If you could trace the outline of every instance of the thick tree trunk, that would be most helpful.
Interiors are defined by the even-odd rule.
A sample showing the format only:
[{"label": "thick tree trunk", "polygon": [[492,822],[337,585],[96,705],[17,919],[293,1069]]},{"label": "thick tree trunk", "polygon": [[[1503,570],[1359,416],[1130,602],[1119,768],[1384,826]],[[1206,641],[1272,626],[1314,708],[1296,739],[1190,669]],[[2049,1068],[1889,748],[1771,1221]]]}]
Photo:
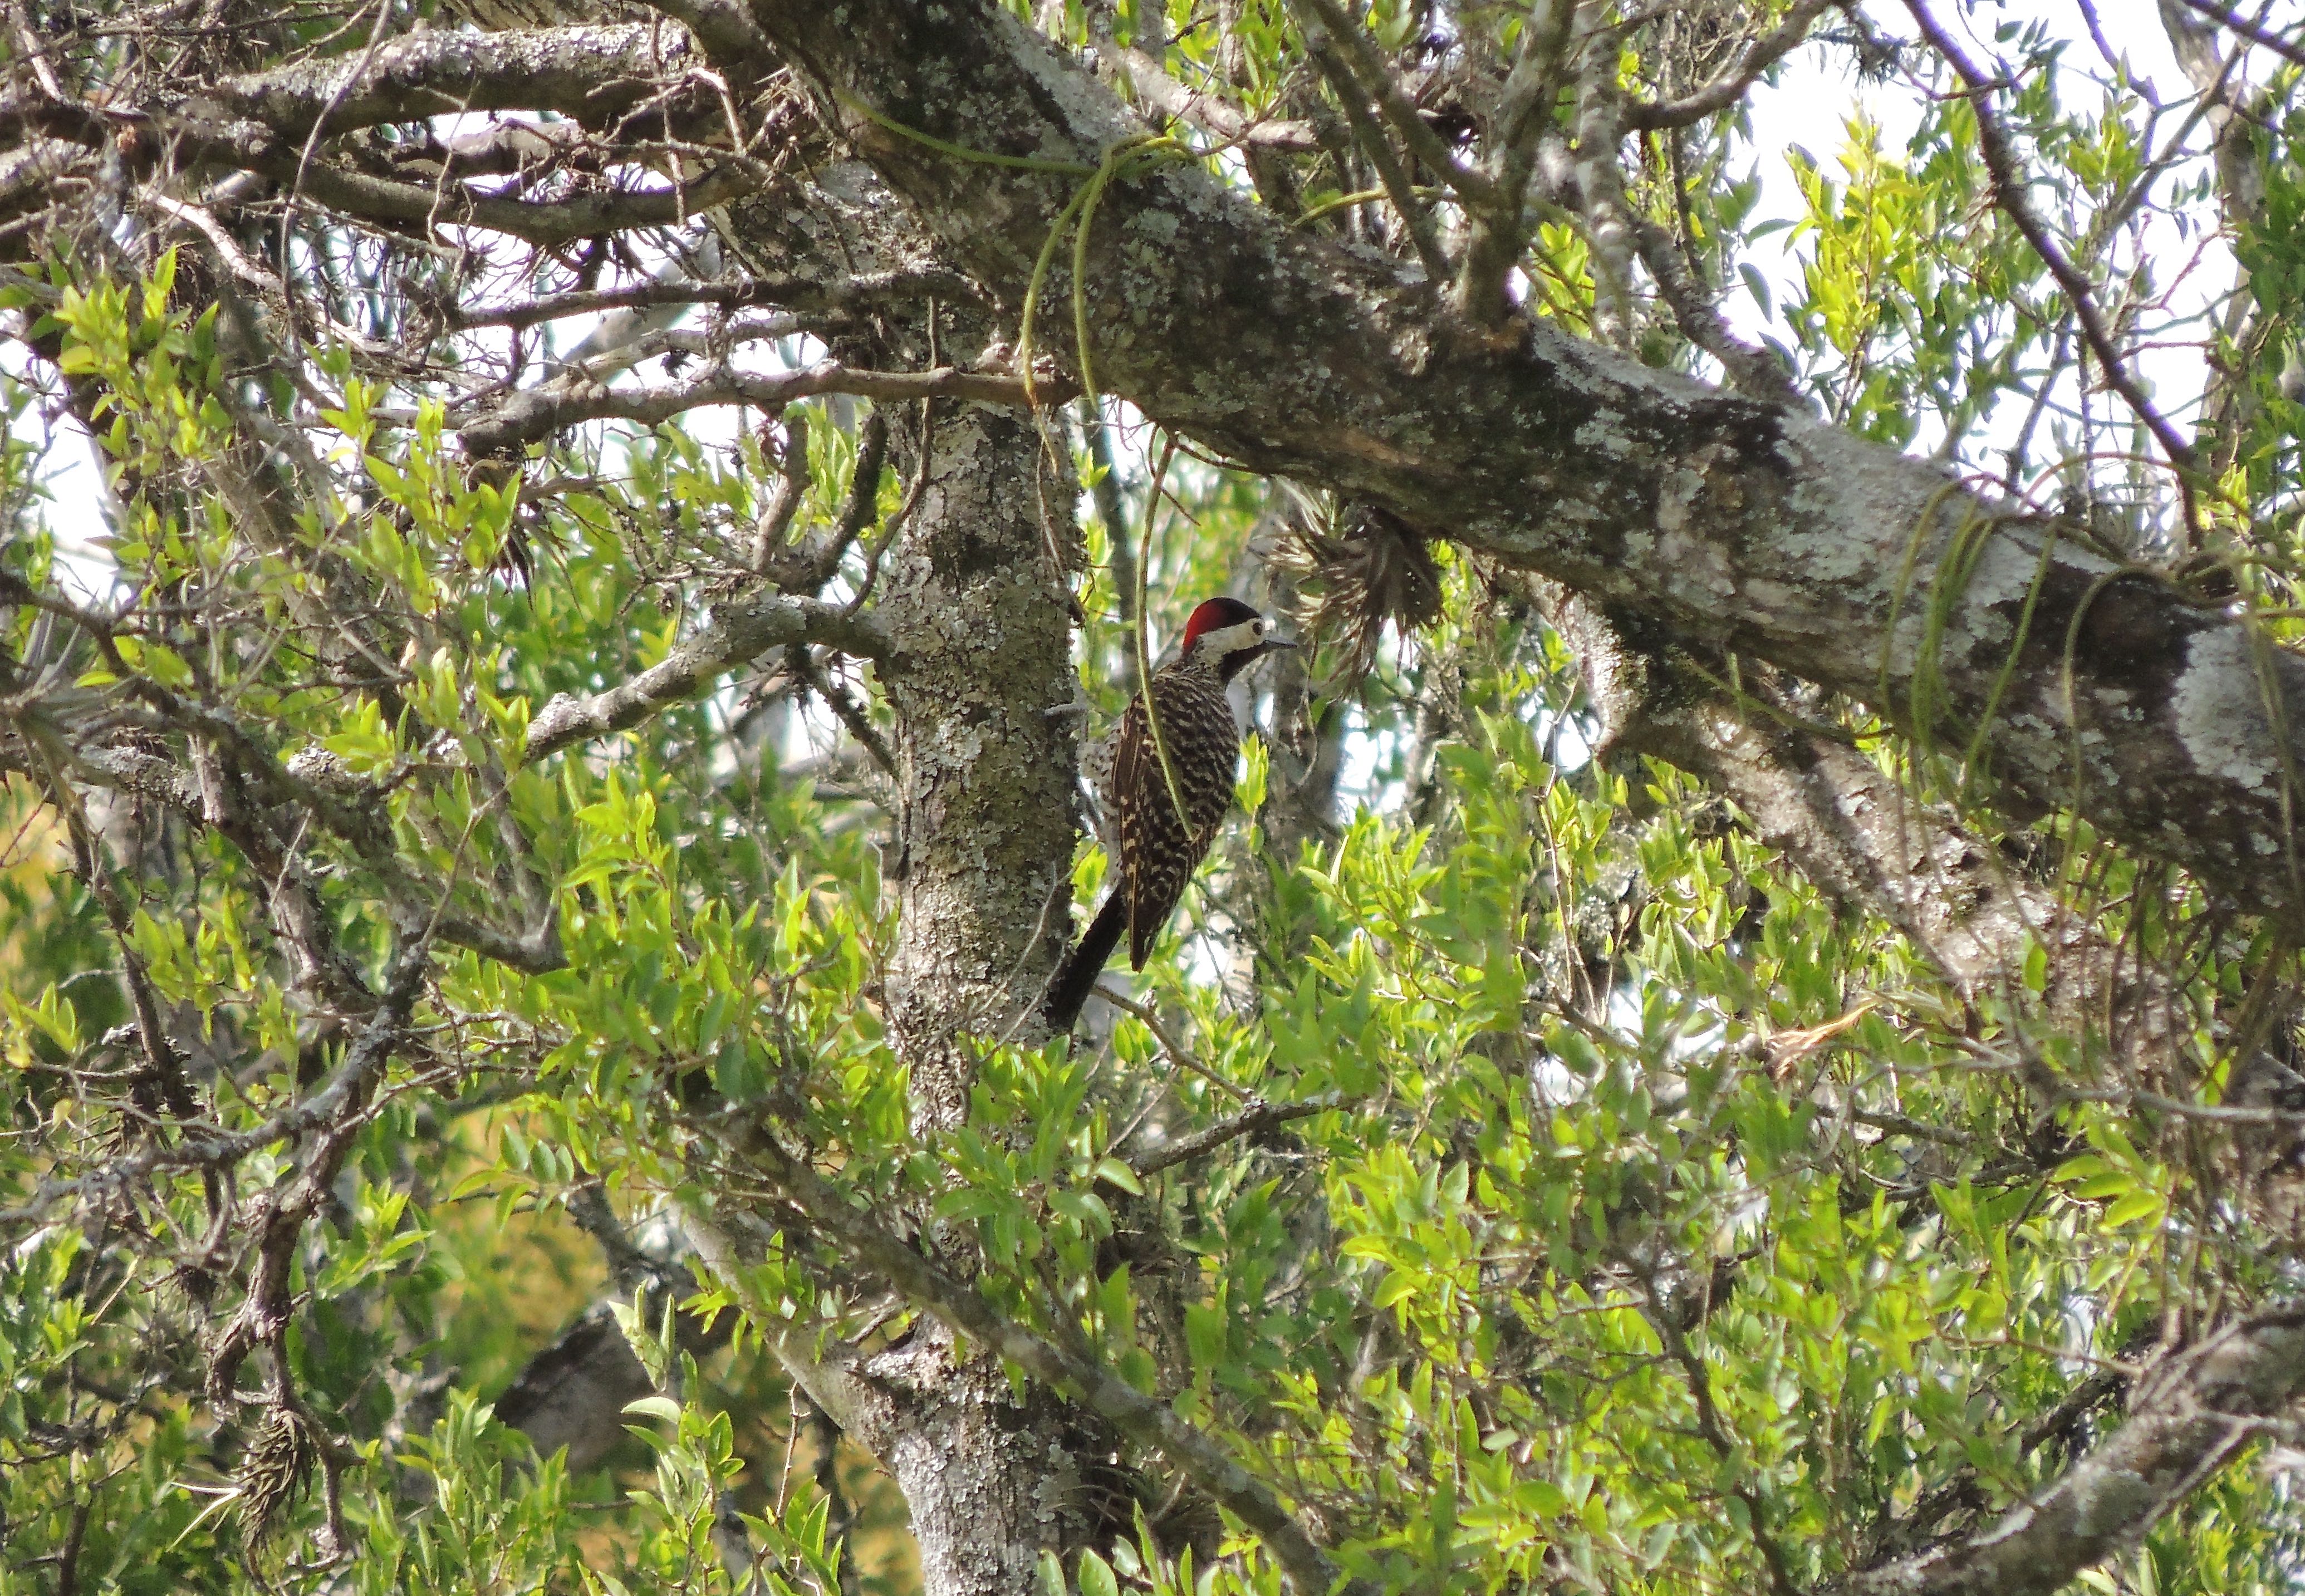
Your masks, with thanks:
[{"label": "thick tree trunk", "polygon": [[[933,1136],[964,1122],[981,1050],[1036,1024],[1036,997],[1069,928],[1076,726],[1063,710],[1076,695],[1069,658],[1069,612],[1062,565],[1073,557],[1072,479],[1046,476],[1046,456],[1027,417],[971,404],[936,416],[924,469],[914,448],[897,452],[908,477],[925,469],[915,509],[884,558],[878,608],[893,644],[882,681],[897,717],[901,918],[886,981],[886,1010],[911,1078],[915,1125]],[[872,1379],[896,1397],[886,1434],[863,1437],[894,1474],[907,1500],[930,1596],[1007,1596],[1029,1587],[1041,1549],[1077,1545],[1085,1529],[1059,1404],[1039,1394],[1020,1405],[996,1360],[977,1350],[957,1364],[948,1334],[925,1324],[908,1343],[872,1361]],[[948,1236],[940,1249],[965,1269],[971,1248]]]},{"label": "thick tree trunk", "polygon": [[[1045,446],[1026,412],[937,400],[924,424],[920,406],[890,407],[890,462],[905,496],[880,558],[871,608],[889,643],[877,672],[894,720],[898,822],[885,875],[901,897],[896,945],[884,977],[884,1008],[910,1079],[914,1126],[932,1137],[963,1123],[982,1051],[1002,1040],[1038,1042],[1037,998],[1070,932],[1076,730],[1068,573],[1081,557],[1074,507],[1078,493],[1067,453]],[[1018,1404],[997,1361],[975,1351],[956,1366],[949,1334],[927,1320],[904,1342],[865,1361],[869,1400],[827,1406],[888,1467],[906,1497],[929,1596],[1006,1596],[1027,1588],[1042,1549],[1076,1547],[1087,1532],[1065,1408],[1042,1392]],[[903,205],[862,166],[820,167],[805,207],[774,194],[730,208],[720,233],[726,251],[755,275],[804,279],[920,268],[929,255]],[[900,369],[954,360],[981,347],[991,331],[979,306],[945,302],[923,318],[892,306],[831,344],[843,361]],[[944,1265],[963,1277],[974,1269],[973,1248],[958,1236],[935,1238]]]},{"label": "thick tree trunk", "polygon": [[1070,463],[1056,477],[1030,420],[1017,413],[971,405],[939,413],[917,509],[884,560],[878,610],[895,648],[881,674],[897,719],[902,908],[897,947],[887,977],[888,1005],[923,1128],[947,1129],[963,1120],[974,1066],[970,1042],[1027,1035],[1038,991],[1069,930],[1076,724],[1065,709],[1077,695],[1069,657],[1069,606],[1062,565],[1075,558]]},{"label": "thick tree trunk", "polygon": [[902,1351],[874,1361],[871,1373],[902,1393],[904,1417],[880,1454],[906,1497],[928,1596],[1016,1596],[1033,1588],[1037,1560],[1043,1547],[1067,1552],[1083,1543],[1088,1529],[1080,1468],[1054,1400],[1038,1393],[1026,1405],[1018,1405],[998,1358],[979,1352],[956,1367],[948,1337],[925,1335]]}]

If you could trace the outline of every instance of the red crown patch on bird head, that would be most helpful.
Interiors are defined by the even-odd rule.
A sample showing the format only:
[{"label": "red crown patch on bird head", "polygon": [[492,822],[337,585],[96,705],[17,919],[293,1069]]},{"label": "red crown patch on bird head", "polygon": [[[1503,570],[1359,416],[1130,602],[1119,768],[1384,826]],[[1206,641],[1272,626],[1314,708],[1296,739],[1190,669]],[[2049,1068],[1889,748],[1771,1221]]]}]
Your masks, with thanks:
[{"label": "red crown patch on bird head", "polygon": [[1272,623],[1250,606],[1231,598],[1217,598],[1202,602],[1190,615],[1179,654],[1178,665],[1213,666],[1224,681],[1229,682],[1255,661],[1276,650],[1290,649],[1296,645],[1272,636]]},{"label": "red crown patch on bird head", "polygon": [[1198,605],[1188,618],[1181,646],[1187,652],[1202,636],[1211,632],[1246,623],[1254,623],[1262,617],[1253,607],[1237,599],[1225,596],[1206,600]]}]

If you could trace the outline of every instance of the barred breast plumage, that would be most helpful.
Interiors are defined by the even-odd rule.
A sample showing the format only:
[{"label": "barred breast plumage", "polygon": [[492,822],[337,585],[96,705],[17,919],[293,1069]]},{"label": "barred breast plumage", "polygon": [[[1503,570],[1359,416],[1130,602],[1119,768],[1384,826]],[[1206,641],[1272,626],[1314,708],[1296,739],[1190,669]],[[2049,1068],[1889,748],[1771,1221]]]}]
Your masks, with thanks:
[{"label": "barred breast plumage", "polygon": [[[1238,752],[1238,733],[1220,674],[1212,663],[1188,656],[1154,674],[1151,695],[1169,758],[1165,771],[1142,696],[1132,702],[1125,717],[1106,802],[1116,817],[1127,879],[1131,966],[1141,970],[1161,928],[1180,901],[1193,871],[1210,847],[1229,804]],[[1180,819],[1170,791],[1170,775],[1185,811]]]}]

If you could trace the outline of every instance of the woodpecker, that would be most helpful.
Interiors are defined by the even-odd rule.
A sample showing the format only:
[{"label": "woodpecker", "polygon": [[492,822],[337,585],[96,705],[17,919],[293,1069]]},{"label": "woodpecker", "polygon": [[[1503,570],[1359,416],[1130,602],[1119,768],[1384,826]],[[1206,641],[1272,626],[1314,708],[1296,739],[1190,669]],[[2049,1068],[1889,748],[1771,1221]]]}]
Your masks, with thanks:
[{"label": "woodpecker", "polygon": [[1114,880],[1097,914],[1051,981],[1042,1009],[1052,1031],[1067,1031],[1125,930],[1129,934],[1131,968],[1141,970],[1193,872],[1208,851],[1229,804],[1239,742],[1225,685],[1259,658],[1296,645],[1271,635],[1273,623],[1246,604],[1227,597],[1203,601],[1189,616],[1178,658],[1152,674],[1149,690],[1155,714],[1148,716],[1145,692],[1133,698],[1124,717],[1103,800],[1119,840]]}]

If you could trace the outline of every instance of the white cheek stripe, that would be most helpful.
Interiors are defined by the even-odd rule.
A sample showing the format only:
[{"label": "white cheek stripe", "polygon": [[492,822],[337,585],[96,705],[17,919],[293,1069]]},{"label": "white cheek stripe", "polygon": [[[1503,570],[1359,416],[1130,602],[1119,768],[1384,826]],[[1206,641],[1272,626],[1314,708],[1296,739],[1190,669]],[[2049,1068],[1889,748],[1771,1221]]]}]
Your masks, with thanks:
[{"label": "white cheek stripe", "polygon": [[1244,622],[1227,627],[1212,629],[1202,634],[1196,641],[1195,647],[1212,649],[1219,653],[1230,653],[1238,649],[1252,647],[1263,640],[1255,622]]}]

